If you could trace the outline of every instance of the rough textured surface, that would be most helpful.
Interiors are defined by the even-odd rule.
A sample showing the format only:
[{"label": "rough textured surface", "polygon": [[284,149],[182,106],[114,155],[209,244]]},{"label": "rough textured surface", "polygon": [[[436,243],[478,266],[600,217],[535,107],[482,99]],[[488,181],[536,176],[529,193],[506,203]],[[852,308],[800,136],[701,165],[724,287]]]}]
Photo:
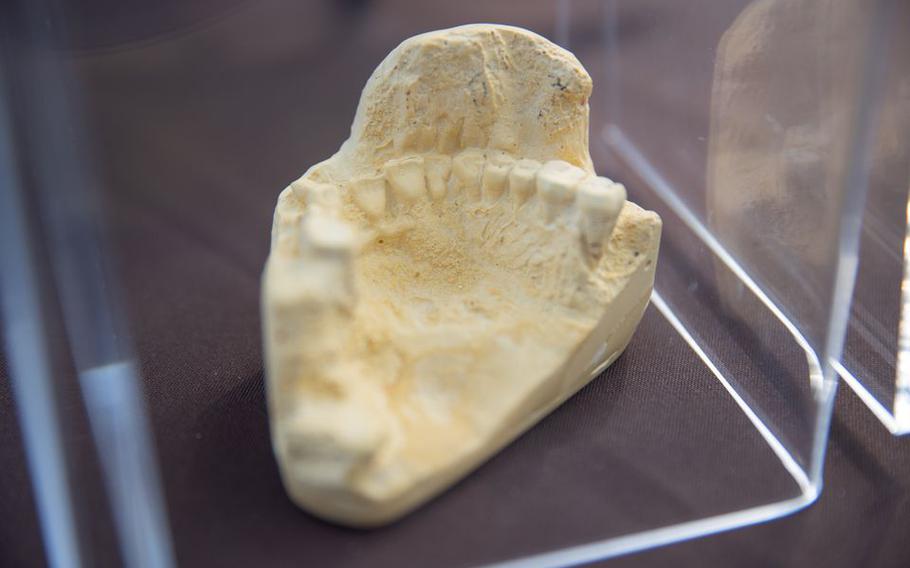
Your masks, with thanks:
[{"label": "rough textured surface", "polygon": [[[259,308],[260,279],[274,207],[274,189],[335,150],[345,136],[362,87],[378,61],[408,35],[471,21],[512,21],[553,38],[553,0],[512,3],[465,0],[456,3],[394,0],[372,3],[359,21],[329,17],[341,3],[257,2],[172,41],[145,42],[83,56],[77,65],[92,101],[93,132],[99,135],[107,210],[143,371],[143,388],[152,416],[179,565],[225,567],[306,565],[348,567],[471,566],[569,546],[639,530],[643,515],[656,522],[682,510],[691,516],[730,511],[774,499],[789,476],[725,390],[654,307],[649,308],[624,355],[602,375],[452,489],[408,517],[381,530],[355,531],[321,522],[294,506],[285,494],[271,452],[263,383]],[[906,567],[910,562],[905,531],[910,522],[910,443],[890,435],[849,389],[840,389],[826,464],[824,489],[818,504],[785,519],[610,560],[608,568],[694,567]],[[710,12],[690,3],[638,0],[619,5],[623,63],[637,71],[626,97],[648,140],[660,138],[679,152],[666,153],[704,175],[704,155],[692,160],[691,129],[666,139],[666,127],[708,128],[707,92],[714,67],[696,65],[700,56],[713,51],[712,18],[734,18],[740,6],[713,3]],[[7,376],[0,367],[0,509],[0,566],[43,567],[45,562]],[[570,45],[594,78],[591,144],[598,171],[606,165],[596,149],[597,99],[604,89],[600,3],[572,3],[590,10],[572,18],[590,30]],[[691,80],[669,83],[663,105],[650,96],[666,77],[652,63],[666,60],[655,37],[697,43],[692,60],[677,70]],[[81,527],[92,527],[107,515],[98,469],[79,463],[80,494],[89,513]],[[153,22],[153,14],[121,4],[120,14],[104,9],[94,26],[126,35]],[[93,566],[120,566],[110,521],[93,533],[100,537]],[[86,461],[93,455],[87,424],[71,428],[73,453]],[[308,67],[338,69],[330,89],[314,89]],[[172,11],[185,21],[192,6],[223,10],[224,2],[190,0]],[[880,285],[884,261],[863,252],[861,258]],[[674,218],[664,218],[660,265],[668,269],[666,250]],[[906,217],[906,202],[875,202],[894,217]],[[68,407],[82,407],[75,386],[65,400]],[[610,169],[635,194],[636,179]],[[873,288],[869,302],[882,296]]]},{"label": "rough textured surface", "polygon": [[379,65],[364,89],[349,139],[335,156],[313,167],[279,196],[263,289],[266,354],[273,441],[286,488],[296,502],[323,517],[350,524],[373,526],[399,517],[458,479],[586,384],[595,368],[613,361],[625,347],[646,305],[652,288],[660,229],[660,218],[625,201],[624,187],[594,175],[587,144],[590,78],[574,56],[531,32],[506,26],[474,25],[421,35],[404,42]]}]

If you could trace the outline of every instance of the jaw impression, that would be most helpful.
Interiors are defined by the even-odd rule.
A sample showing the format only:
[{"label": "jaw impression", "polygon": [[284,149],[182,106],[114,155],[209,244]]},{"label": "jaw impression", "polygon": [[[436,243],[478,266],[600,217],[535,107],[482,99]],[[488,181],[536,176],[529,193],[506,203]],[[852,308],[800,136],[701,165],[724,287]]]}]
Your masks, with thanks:
[{"label": "jaw impression", "polygon": [[586,384],[595,368],[611,363],[624,349],[650,297],[660,232],[660,218],[627,201],[624,187],[594,174],[587,148],[587,104],[591,79],[573,56],[533,33],[506,26],[474,25],[417,36],[403,43],[379,66],[364,90],[350,137],[335,156],[311,168],[279,196],[272,233],[272,249],[263,278],[263,309],[268,393],[273,443],[286,489],[296,503],[325,519],[352,525],[374,527],[402,516],[458,480]]}]

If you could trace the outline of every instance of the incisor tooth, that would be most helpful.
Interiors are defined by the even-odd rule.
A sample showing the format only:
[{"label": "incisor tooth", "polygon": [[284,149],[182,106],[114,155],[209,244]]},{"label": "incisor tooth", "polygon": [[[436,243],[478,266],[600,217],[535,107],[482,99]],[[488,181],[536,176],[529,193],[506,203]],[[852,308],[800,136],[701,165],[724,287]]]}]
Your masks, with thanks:
[{"label": "incisor tooth", "polygon": [[516,162],[509,173],[509,189],[517,206],[521,205],[534,193],[536,186],[536,176],[541,164],[535,160],[527,159],[523,159]]},{"label": "incisor tooth", "polygon": [[463,188],[466,195],[470,200],[477,200],[480,196],[480,187],[481,177],[485,160],[483,152],[477,149],[468,149],[455,156],[452,161],[452,172]]},{"label": "incisor tooth", "polygon": [[308,207],[321,207],[330,210],[337,210],[340,206],[340,195],[337,187],[331,184],[302,178],[292,183],[291,187],[294,194],[299,199]]},{"label": "incisor tooth", "polygon": [[587,172],[564,161],[559,160],[547,161],[537,173],[537,189],[545,205],[548,221],[553,219],[561,209],[565,207],[573,201],[578,184],[589,175]]},{"label": "incisor tooth", "polygon": [[609,239],[626,199],[626,191],[623,185],[614,182],[604,177],[590,177],[582,182],[578,188],[578,202],[581,213],[582,233],[590,251],[595,257],[599,257],[602,253],[604,245]]},{"label": "incisor tooth", "polygon": [[447,191],[447,187],[452,168],[452,160],[450,156],[443,154],[432,154],[424,157],[424,162],[426,175],[427,185],[431,199],[435,200],[439,200],[444,197]]},{"label": "incisor tooth", "polygon": [[488,202],[496,201],[502,194],[505,189],[506,183],[510,169],[515,162],[514,158],[506,154],[495,154],[487,160],[483,170],[481,185],[482,189],[483,199]]},{"label": "incisor tooth", "polygon": [[386,206],[386,181],[384,177],[380,175],[375,175],[354,180],[350,183],[349,190],[355,204],[368,216],[372,218],[378,218],[384,214]]},{"label": "incisor tooth", "polygon": [[423,158],[418,156],[388,161],[384,167],[384,172],[396,199],[405,204],[412,204],[422,197],[426,195],[426,187],[423,164]]}]

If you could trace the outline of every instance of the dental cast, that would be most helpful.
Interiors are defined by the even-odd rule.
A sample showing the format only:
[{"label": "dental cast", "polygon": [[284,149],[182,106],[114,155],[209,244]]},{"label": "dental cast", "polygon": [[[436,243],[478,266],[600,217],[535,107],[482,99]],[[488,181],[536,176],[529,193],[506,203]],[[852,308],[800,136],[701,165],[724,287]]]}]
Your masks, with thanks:
[{"label": "dental cast", "polygon": [[333,157],[312,167],[278,197],[272,236],[272,248],[263,277],[263,310],[268,399],[274,449],[286,489],[294,502],[325,519],[361,527],[391,522],[447,488],[571,396],[624,350],[650,298],[660,233],[660,218],[627,201],[624,186],[594,174],[587,146],[589,77],[573,55],[528,31],[508,26],[472,25],[417,36],[404,42],[379,65],[364,89],[349,138]]}]

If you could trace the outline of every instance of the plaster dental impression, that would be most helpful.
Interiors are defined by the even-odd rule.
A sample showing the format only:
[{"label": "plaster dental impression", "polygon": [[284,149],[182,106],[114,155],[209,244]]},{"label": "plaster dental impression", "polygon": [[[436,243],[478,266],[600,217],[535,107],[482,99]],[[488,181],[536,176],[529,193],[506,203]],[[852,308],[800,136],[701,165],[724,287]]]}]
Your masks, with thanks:
[{"label": "plaster dental impression", "polygon": [[275,212],[270,255],[263,276],[263,306],[267,388],[273,445],[287,493],[299,506],[324,519],[355,526],[375,526],[395,520],[449,487],[565,401],[623,352],[648,303],[653,283],[661,226],[659,217],[626,200],[626,188],[594,173],[588,147],[588,100],[592,87],[590,77],[573,55],[528,30],[498,25],[470,25],[416,36],[402,43],[379,65],[364,88],[348,139],[334,156],[315,165],[280,194]]}]

